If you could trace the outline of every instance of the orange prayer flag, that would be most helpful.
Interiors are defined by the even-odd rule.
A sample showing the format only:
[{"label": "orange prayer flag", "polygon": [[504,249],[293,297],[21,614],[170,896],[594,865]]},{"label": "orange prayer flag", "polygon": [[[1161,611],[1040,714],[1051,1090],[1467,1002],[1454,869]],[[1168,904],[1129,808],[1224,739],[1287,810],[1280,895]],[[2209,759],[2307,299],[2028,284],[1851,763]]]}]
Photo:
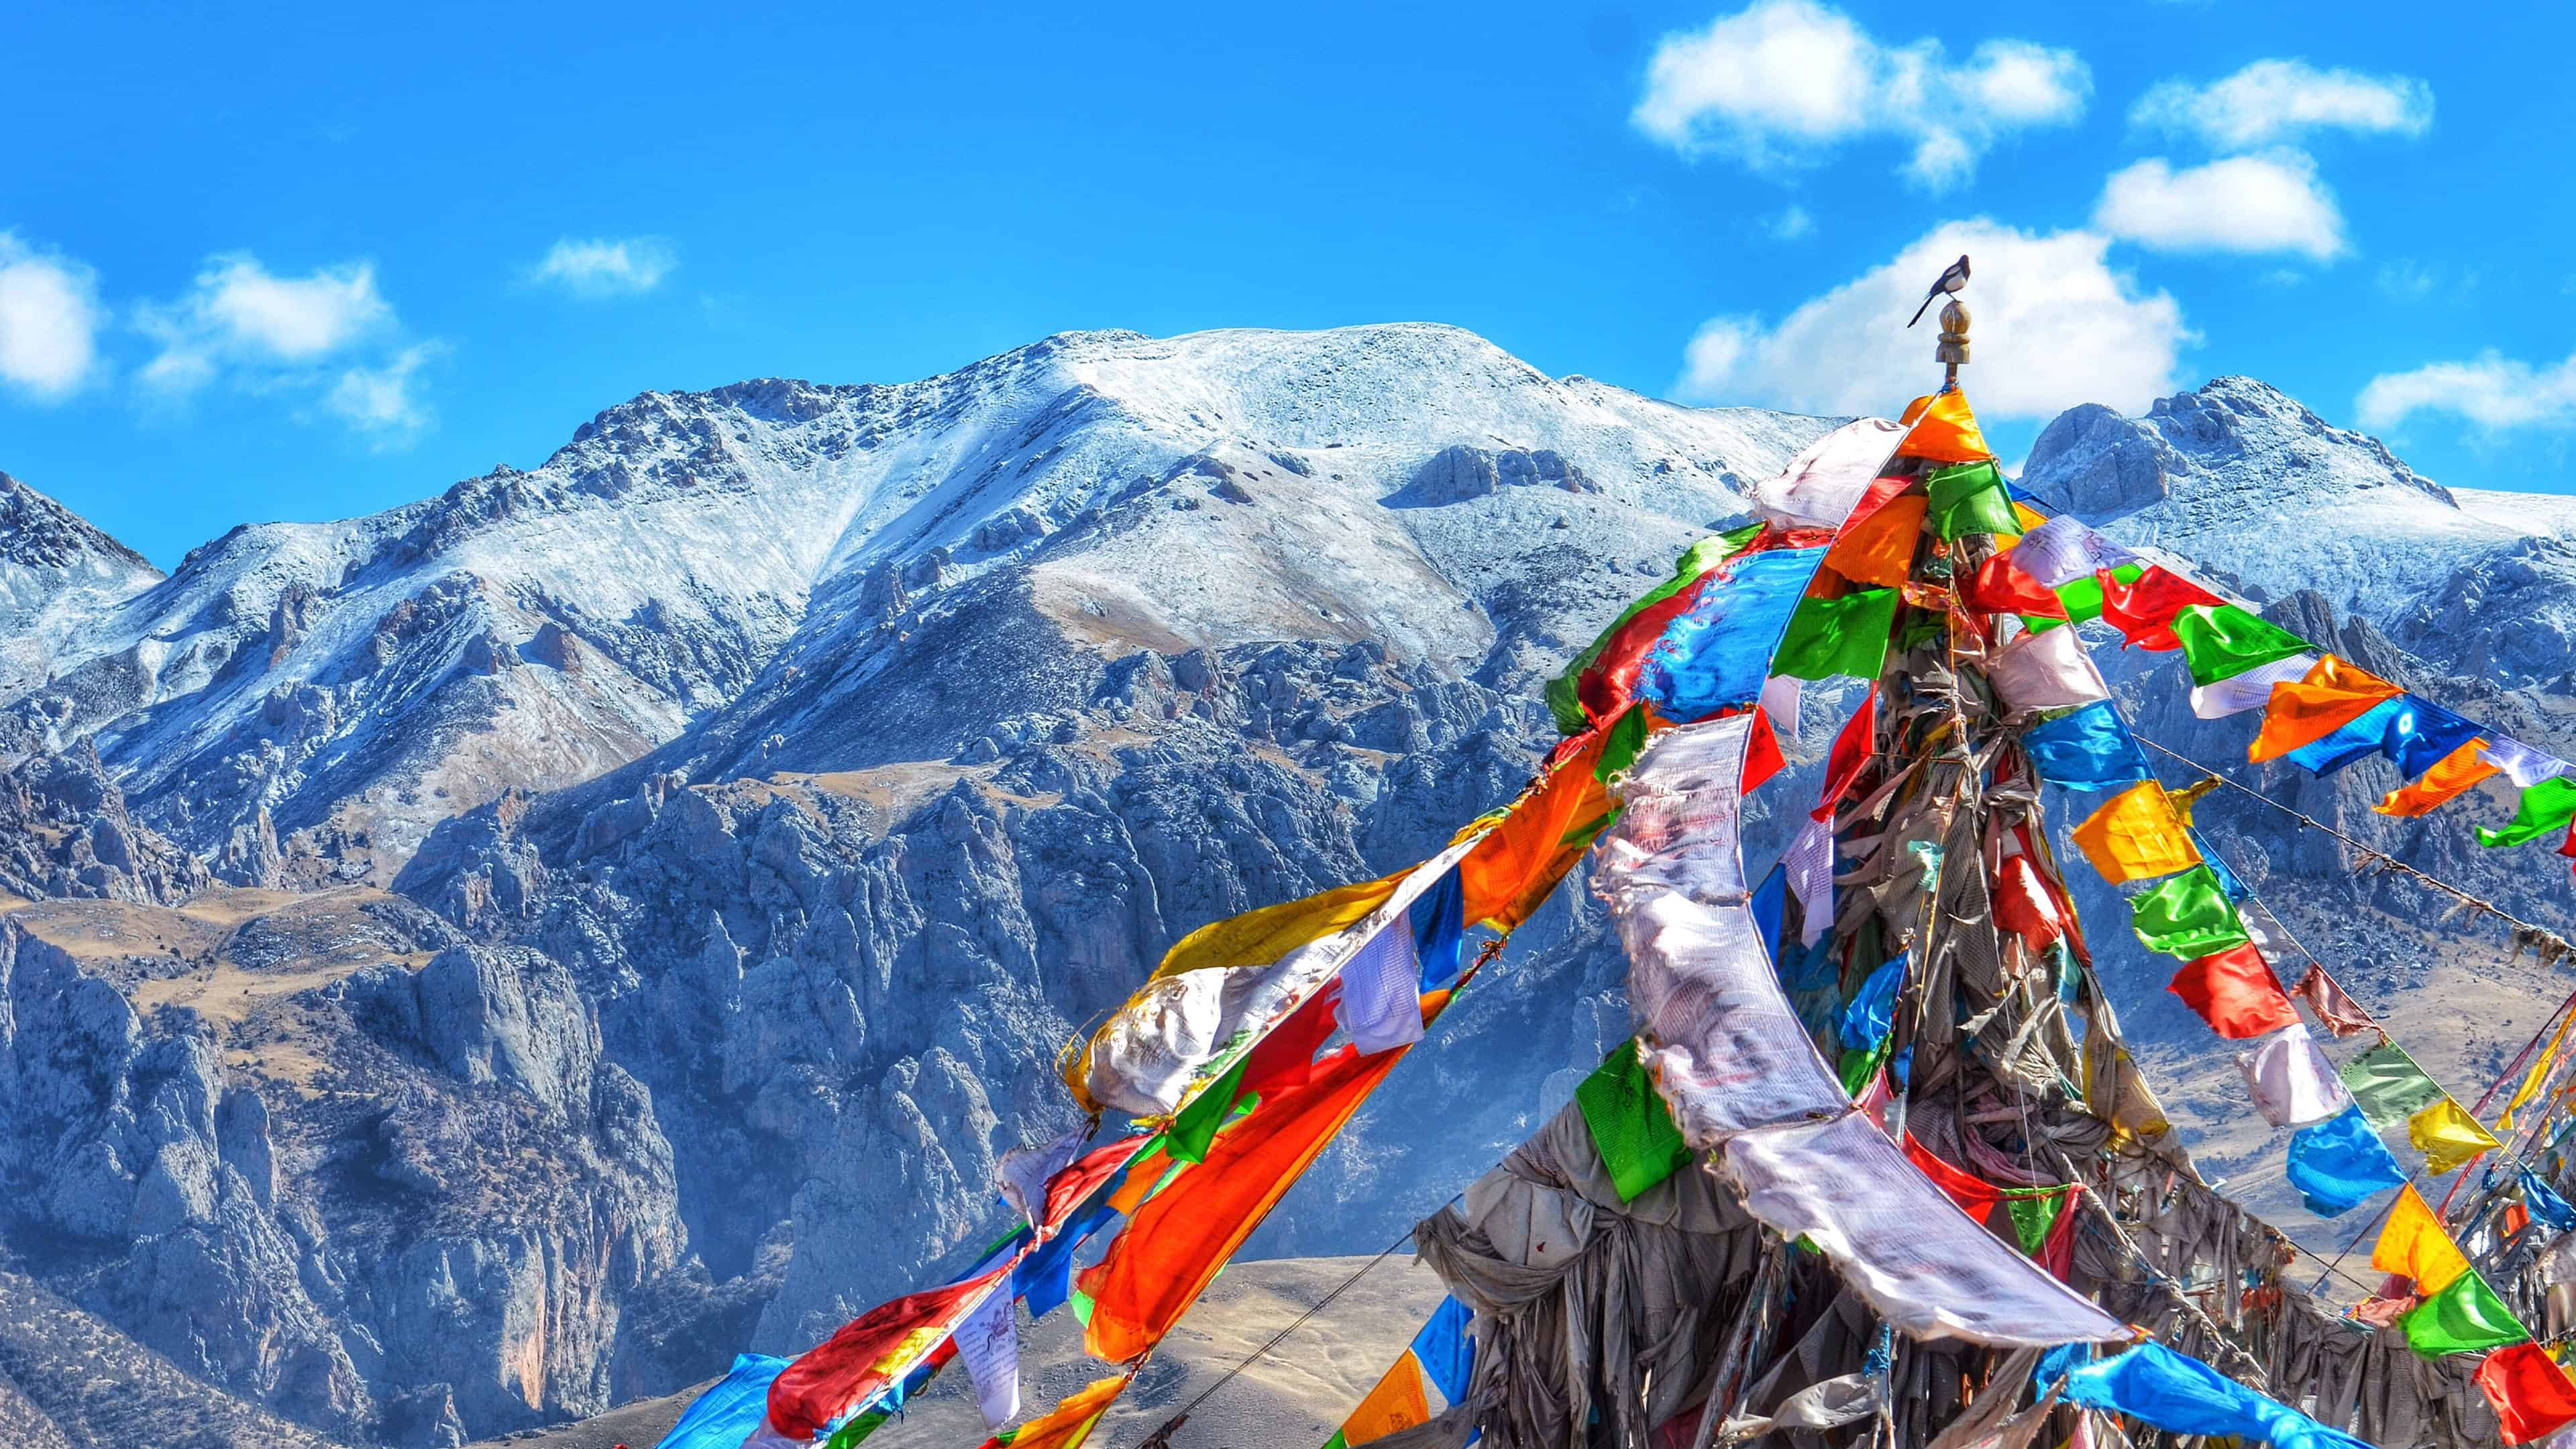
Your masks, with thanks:
[{"label": "orange prayer flag", "polygon": [[2475,1377],[2480,1388],[2497,1412],[2504,1444],[2517,1445],[2544,1439],[2576,1419],[2576,1384],[2538,1343],[2524,1342],[2495,1350],[2486,1357]]},{"label": "orange prayer flag", "polygon": [[1909,579],[1929,500],[1919,492],[1890,499],[1862,522],[1846,528],[1825,556],[1824,564],[1851,582],[1883,587],[1902,587]]},{"label": "orange prayer flag", "polygon": [[1911,432],[1897,450],[1898,455],[1948,463],[1983,461],[1992,457],[1963,392],[1954,388],[1910,403],[1900,421],[1911,426]]},{"label": "orange prayer flag", "polygon": [[2325,655],[2300,682],[2273,684],[2260,732],[2249,748],[2249,759],[2258,762],[2278,758],[2335,732],[2382,702],[2403,692],[2395,685],[2335,656]]},{"label": "orange prayer flag", "polygon": [[2431,1297],[2469,1271],[2470,1265],[2443,1225],[2412,1185],[2405,1188],[2392,1206],[2371,1254],[2371,1266],[2384,1272],[2404,1275],[2413,1280],[2418,1297]]},{"label": "orange prayer flag", "polygon": [[1430,1415],[1420,1366],[1411,1348],[1406,1349],[1342,1425],[1342,1441],[1352,1449],[1429,1421]]},{"label": "orange prayer flag", "polygon": [[1458,863],[1464,901],[1464,919],[1509,932],[1533,913],[1592,843],[1587,828],[1605,818],[1611,805],[1606,788],[1595,776],[1607,731],[1596,728],[1558,756],[1543,779],[1512,804],[1504,818]]},{"label": "orange prayer flag", "polygon": [[1203,1163],[1139,1207],[1102,1262],[1083,1273],[1082,1288],[1095,1300],[1085,1342],[1093,1356],[1109,1362],[1128,1362],[1155,1346],[1196,1301],[1207,1285],[1409,1048],[1362,1056],[1351,1050],[1318,1065],[1308,1085],[1281,1093],[1215,1139]]},{"label": "orange prayer flag", "polygon": [[981,1449],[1078,1449],[1087,1439],[1106,1410],[1133,1377],[1123,1374],[1100,1379],[1083,1389],[1065,1397],[1052,1412],[987,1439]]},{"label": "orange prayer flag", "polygon": [[2387,794],[2373,809],[2381,814],[2409,818],[2425,814],[2501,772],[2483,758],[2487,740],[2473,739],[2437,761],[2414,781]]},{"label": "orange prayer flag", "polygon": [[2171,874],[2199,863],[2200,858],[2159,782],[2149,779],[2112,797],[2070,833],[2107,882],[2116,883]]}]

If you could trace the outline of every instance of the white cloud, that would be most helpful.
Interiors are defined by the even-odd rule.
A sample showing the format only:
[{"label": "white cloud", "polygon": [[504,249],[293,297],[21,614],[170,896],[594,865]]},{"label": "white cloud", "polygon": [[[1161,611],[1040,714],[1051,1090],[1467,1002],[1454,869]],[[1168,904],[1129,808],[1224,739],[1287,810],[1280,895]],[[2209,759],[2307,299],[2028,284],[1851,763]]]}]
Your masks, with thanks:
[{"label": "white cloud", "polygon": [[394,311],[377,291],[372,263],[356,262],[318,269],[303,277],[277,277],[247,252],[213,257],[196,278],[189,295],[172,304],[143,304],[136,309],[137,325],[159,342],[163,350],[141,372],[145,382],[168,391],[188,393],[212,381],[227,367],[271,368],[316,362],[393,327]]},{"label": "white cloud", "polygon": [[354,429],[375,439],[379,448],[407,443],[434,424],[434,415],[415,384],[420,367],[444,350],[431,342],[406,347],[380,367],[357,366],[344,370],[323,397],[324,407]]},{"label": "white cloud", "polygon": [[1804,207],[1793,204],[1764,220],[1764,229],[1772,239],[1783,241],[1797,240],[1811,234],[1814,229],[1814,218]]},{"label": "white cloud", "polygon": [[31,249],[13,233],[0,230],[0,380],[40,399],[56,399],[76,389],[89,375],[96,362],[96,335],[105,318],[97,299],[94,273],[86,266],[68,258]]},{"label": "white cloud", "polygon": [[2249,253],[2294,252],[2322,261],[2340,254],[2344,245],[2341,215],[2331,194],[2317,177],[2310,158],[2291,150],[2230,158],[2176,171],[2161,157],[2140,161],[2110,176],[2093,217],[2096,228],[2156,250]]},{"label": "white cloud", "polygon": [[135,325],[159,344],[159,352],[139,373],[145,384],[166,398],[182,399],[219,382],[252,394],[295,397],[299,414],[327,414],[382,448],[409,442],[434,424],[434,416],[421,392],[421,367],[441,349],[436,342],[406,342],[393,306],[379,291],[372,263],[358,261],[323,267],[301,276],[278,276],[247,252],[211,257],[185,296],[167,303],[142,302],[133,309]]},{"label": "white cloud", "polygon": [[2177,391],[2177,350],[2191,338],[2177,303],[2167,293],[2142,294],[2133,278],[2106,265],[2109,237],[2080,229],[2036,236],[1983,218],[1944,224],[1907,247],[1893,261],[1798,307],[1774,328],[1753,317],[1718,317],[1704,324],[1690,342],[1673,395],[1686,401],[1764,404],[1834,415],[1887,414],[1939,383],[1931,327],[1904,328],[1932,281],[1962,252],[1971,255],[1977,270],[1964,299],[1972,313],[1972,361],[1962,378],[1980,413],[1991,418],[2043,418],[2078,403],[2098,401],[2136,414],[2155,397]]},{"label": "white cloud", "polygon": [[2311,131],[2340,130],[2364,134],[2419,135],[2430,127],[2434,96],[2426,81],[2400,75],[2374,76],[2343,69],[2320,70],[2300,60],[2265,59],[2203,88],[2176,79],[2158,83],[2137,102],[2129,115],[2133,124],[2196,136],[2217,150],[2242,150],[2295,140]]},{"label": "white cloud", "polygon": [[1926,186],[1942,187],[1964,180],[1984,153],[2009,131],[2071,122],[2082,114],[2091,89],[2090,71],[2074,53],[2010,38],[1980,43],[1963,65],[1948,65],[1941,41],[1928,38],[1895,48],[1879,43],[1843,13],[1806,0],[1761,0],[1698,31],[1666,35],[1649,63],[1646,88],[1630,119],[1640,130],[1686,154],[1722,152],[1758,169],[1783,169],[1814,160],[1836,144],[1873,136],[1897,137],[1914,147],[1905,173]]},{"label": "white cloud", "polygon": [[2492,430],[2522,427],[2565,427],[2576,423],[2576,356],[2541,368],[2490,351],[2469,362],[2437,362],[2409,371],[2375,376],[2358,395],[2357,410],[2362,425],[2380,430],[2397,426],[2417,412],[2446,412]]},{"label": "white cloud", "polygon": [[577,297],[598,298],[639,294],[653,290],[677,267],[676,254],[667,242],[654,237],[579,240],[561,237],[529,274],[531,281],[556,283]]}]

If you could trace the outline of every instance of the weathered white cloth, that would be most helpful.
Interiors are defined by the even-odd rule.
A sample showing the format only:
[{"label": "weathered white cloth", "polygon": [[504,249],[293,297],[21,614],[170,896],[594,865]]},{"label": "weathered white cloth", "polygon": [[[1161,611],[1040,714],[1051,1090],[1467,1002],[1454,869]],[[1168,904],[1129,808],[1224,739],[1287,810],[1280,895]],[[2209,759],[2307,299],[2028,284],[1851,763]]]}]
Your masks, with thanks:
[{"label": "weathered white cloth", "polygon": [[2544,780],[2566,774],[2571,767],[2568,762],[2557,759],[2512,739],[2491,737],[2483,752],[2483,758],[2505,772],[2517,787],[2528,788]]},{"label": "weathered white cloth", "polygon": [[1018,1359],[1013,1297],[1007,1287],[996,1287],[953,1333],[958,1357],[964,1363],[973,1385],[980,1410],[989,1428],[999,1430],[1018,1416],[1020,1405]]},{"label": "weathered white cloth", "polygon": [[1014,1148],[1003,1154],[996,1167],[996,1186],[1001,1195],[1034,1226],[1044,1214],[1047,1182],[1075,1159],[1088,1139],[1088,1128],[1076,1126],[1049,1142],[1032,1147]]},{"label": "weathered white cloth", "polygon": [[1794,676],[1775,676],[1767,679],[1760,696],[1760,704],[1775,732],[1785,744],[1795,740],[1798,731],[1802,680]]},{"label": "weathered white cloth", "polygon": [[1908,429],[1887,419],[1863,418],[1826,434],[1790,462],[1780,475],[1754,485],[1753,504],[1767,519],[1794,527],[1838,528],[1881,473]]},{"label": "weathered white cloth", "polygon": [[1743,1133],[1726,1141],[1721,1158],[1724,1173],[1751,1213],[1786,1238],[1805,1236],[1830,1258],[1844,1280],[1900,1331],[1919,1339],[1952,1337],[1999,1346],[2047,1346],[2070,1342],[2109,1342],[2127,1337],[2123,1325],[1968,1217],[1904,1157],[1899,1147],[1855,1112],[1827,1122]]},{"label": "weathered white cloth", "polygon": [[2007,706],[2017,711],[2078,706],[2109,698],[2109,693],[2082,642],[2077,627],[2070,625],[2022,636],[1995,652],[1988,665],[1988,680]]},{"label": "weathered white cloth", "polygon": [[2317,662],[2317,655],[2304,653],[2256,667],[2241,674],[2190,691],[2191,707],[2199,718],[2213,719],[2267,706],[2275,683],[2298,682]]},{"label": "weathered white cloth", "polygon": [[1408,912],[1402,912],[1359,949],[1342,971],[1341,1024],[1363,1055],[1372,1055],[1420,1041],[1425,1032],[1419,1004],[1420,965]]},{"label": "weathered white cloth", "polygon": [[1782,856],[1787,886],[1797,897],[1802,907],[1802,945],[1813,946],[1832,924],[1834,909],[1833,836],[1830,822],[1809,820]]},{"label": "weathered white cloth", "polygon": [[2353,1102],[2348,1090],[2314,1043],[2308,1026],[2302,1021],[2265,1036],[2236,1059],[2256,1108],[2273,1127],[2300,1127],[2331,1118]]},{"label": "weathered white cloth", "polygon": [[2132,551],[2102,535],[2072,515],[2058,515],[2022,537],[2010,552],[2015,564],[2040,583],[2053,589],[2078,578],[2132,561],[2137,557]]}]

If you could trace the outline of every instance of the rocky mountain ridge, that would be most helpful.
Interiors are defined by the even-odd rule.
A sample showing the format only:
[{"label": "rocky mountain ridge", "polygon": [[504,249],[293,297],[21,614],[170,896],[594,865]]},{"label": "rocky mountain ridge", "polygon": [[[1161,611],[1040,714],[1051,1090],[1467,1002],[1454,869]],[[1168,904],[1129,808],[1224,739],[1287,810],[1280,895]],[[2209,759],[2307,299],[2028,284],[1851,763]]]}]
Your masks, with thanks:
[{"label": "rocky mountain ridge", "polygon": [[[1379,327],[1325,333],[1067,334],[924,383],[844,389],[776,381],[640,398],[603,413],[539,469],[496,473],[370,520],[236,529],[157,582],[55,595],[41,676],[7,705],[19,742],[0,758],[0,1173],[14,1197],[1,1242],[33,1284],[218,1402],[346,1444],[446,1445],[562,1420],[704,1379],[737,1347],[790,1351],[989,1237],[993,1159],[1070,1120],[1048,1068],[1064,1037],[1124,995],[1179,934],[1233,911],[1401,867],[1516,791],[1552,735],[1538,684],[1830,420],[1679,408],[1531,368],[1455,328]],[[2026,481],[2209,566],[2300,630],[2564,754],[2560,685],[2505,655],[2436,650],[2404,592],[2240,536],[2265,478],[2288,479],[2263,527],[2456,557],[2420,594],[2500,596],[2516,553],[2493,520],[2559,514],[2432,484],[2261,384],[2228,378],[2134,420],[2079,408],[2042,437]],[[1623,964],[1580,888],[1535,919],[1253,1245],[1272,1255],[1372,1251],[1525,1134],[1628,1027]],[[2212,799],[2204,817],[2323,945],[2426,944],[2356,972],[2390,1011],[2471,973],[2501,1018],[2540,988],[2423,932],[2424,901],[2252,806]],[[2328,781],[2261,775],[2276,796],[2553,921],[2566,916],[2554,870],[2478,853],[2459,820],[2382,821],[2366,765]],[[2233,1066],[2098,925],[2170,1099],[2219,1155],[2263,1156],[2228,1136]],[[2169,658],[2104,652],[2146,733],[2212,762],[2242,741],[2182,709]],[[1757,859],[1839,723],[1836,690],[1810,691],[1798,772],[1755,799]],[[0,1371],[75,1444],[98,1442],[67,1378],[10,1358]],[[2426,1050],[2447,1069],[2475,1065],[2509,1026],[2485,1019]],[[2532,619],[2559,607],[2545,571],[2528,583]],[[2427,546],[2400,522],[2457,518]]]}]

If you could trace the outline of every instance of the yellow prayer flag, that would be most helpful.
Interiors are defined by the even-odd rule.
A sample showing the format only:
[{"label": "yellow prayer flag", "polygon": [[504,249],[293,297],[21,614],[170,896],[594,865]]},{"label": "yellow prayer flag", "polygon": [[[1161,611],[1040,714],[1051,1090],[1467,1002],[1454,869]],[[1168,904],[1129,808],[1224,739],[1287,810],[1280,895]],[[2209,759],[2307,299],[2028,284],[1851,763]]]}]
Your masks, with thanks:
[{"label": "yellow prayer flag", "polygon": [[2415,1188],[2411,1185],[2404,1188],[2392,1207],[2369,1259],[2373,1268],[2413,1279],[2418,1297],[2431,1297],[2469,1270],[2468,1260]]},{"label": "yellow prayer flag", "polygon": [[1111,1402],[1127,1384],[1133,1375],[1119,1374],[1097,1380],[1084,1389],[1065,1397],[1053,1411],[986,1441],[986,1449],[1006,1445],[1013,1449],[1077,1449],[1085,1442]]},{"label": "yellow prayer flag", "polygon": [[2514,1125],[2514,1114],[2538,1094],[2557,1061],[2572,1026],[2576,1026],[2576,1012],[2570,1012],[2560,1023],[2547,1045],[2532,1066],[2508,1103],[2497,1125],[2497,1130],[2510,1132]]},{"label": "yellow prayer flag", "polygon": [[2179,790],[2168,792],[2168,799],[2186,828],[2194,824],[2194,808],[2200,800],[2219,788],[2223,782],[2219,777],[2209,776]]},{"label": "yellow prayer flag", "polygon": [[1342,1438],[1351,1449],[1429,1421],[1430,1415],[1421,1369],[1415,1354],[1408,1347],[1342,1425]]},{"label": "yellow prayer flag", "polygon": [[1384,877],[1249,911],[1199,928],[1172,945],[1152,976],[1156,981],[1185,971],[1272,962],[1292,950],[1359,922],[1387,901],[1413,866]]},{"label": "yellow prayer flag", "polygon": [[2114,796],[2072,831],[2072,837],[2106,880],[2115,883],[2168,875],[2200,863],[2200,858],[2160,782],[2149,779]]},{"label": "yellow prayer flag", "polygon": [[2428,1155],[2427,1172],[2437,1176],[2448,1172],[2486,1151],[2500,1146],[2498,1139],[2446,1094],[2408,1118],[2409,1142]]},{"label": "yellow prayer flag", "polygon": [[2047,521],[2047,516],[2016,500],[2012,506],[2017,519],[2021,524],[2024,533],[2034,530]]}]

